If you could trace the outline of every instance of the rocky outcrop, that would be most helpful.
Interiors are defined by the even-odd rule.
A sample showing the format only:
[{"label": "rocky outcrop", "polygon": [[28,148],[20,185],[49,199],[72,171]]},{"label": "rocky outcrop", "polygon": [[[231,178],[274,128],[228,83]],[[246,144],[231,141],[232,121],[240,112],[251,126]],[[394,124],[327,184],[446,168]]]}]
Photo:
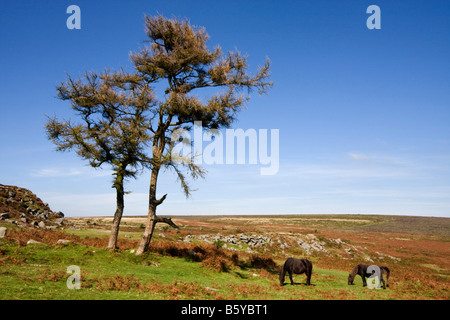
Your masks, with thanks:
[{"label": "rocky outcrop", "polygon": [[233,234],[225,236],[220,234],[214,235],[202,235],[196,236],[192,235],[188,235],[182,240],[186,242],[190,242],[196,239],[200,241],[204,241],[208,243],[224,243],[227,249],[226,243],[234,245],[240,245],[244,244],[250,247],[256,248],[260,247],[264,247],[265,245],[269,244],[273,241],[270,237],[259,235],[246,235],[241,233],[236,235]]},{"label": "rocky outcrop", "polygon": [[[252,234],[248,235],[242,233],[235,235],[233,234],[225,236],[220,234],[214,235],[202,235],[196,236],[192,235],[188,235],[182,240],[186,242],[190,242],[194,240],[203,241],[216,244],[221,243],[226,248],[234,248],[226,245],[226,244],[237,245],[237,248],[243,248],[242,244],[246,245],[250,248],[261,248],[274,244],[273,240],[270,236],[256,235]],[[325,247],[325,242],[318,240],[313,234],[309,234],[302,238],[298,237],[295,239],[298,245],[308,254],[315,252],[320,252],[327,253],[328,251]],[[283,241],[279,238],[275,238],[280,248],[285,250],[291,246],[285,241]]]},{"label": "rocky outcrop", "polygon": [[65,224],[63,212],[55,212],[51,210],[48,204],[43,202],[42,200],[29,190],[21,187],[4,185],[0,184],[0,220],[24,227],[33,227],[46,229],[49,228],[55,228]]},{"label": "rocky outcrop", "polygon": [[306,235],[305,239],[299,238],[297,241],[298,245],[308,254],[310,254],[314,251],[327,253],[328,251],[325,247],[326,243],[323,241],[318,240],[316,236],[312,234],[307,234],[309,235]]},{"label": "rocky outcrop", "polygon": [[299,248],[307,255],[316,255],[339,256],[343,259],[358,259],[370,262],[374,262],[373,258],[377,260],[384,259],[390,259],[396,261],[400,261],[400,259],[389,255],[376,252],[377,256],[374,256],[367,248],[350,244],[347,240],[344,241],[339,238],[327,238],[313,234],[275,233],[270,233],[262,235],[248,234],[239,233],[227,235],[216,234],[188,235],[180,240],[186,242],[190,242],[197,241],[210,243],[231,250],[244,250],[250,252],[257,250],[285,252],[284,250]]}]

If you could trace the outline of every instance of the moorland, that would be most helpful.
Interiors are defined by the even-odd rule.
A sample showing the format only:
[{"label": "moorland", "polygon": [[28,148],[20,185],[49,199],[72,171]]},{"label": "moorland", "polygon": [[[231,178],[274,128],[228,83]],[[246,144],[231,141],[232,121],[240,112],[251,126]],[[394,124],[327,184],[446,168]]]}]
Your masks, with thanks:
[{"label": "moorland", "polygon": [[[336,299],[356,300],[383,299],[407,300],[414,299],[448,300],[450,279],[450,218],[370,215],[296,215],[170,216],[180,228],[176,229],[158,223],[148,252],[138,256],[134,253],[144,228],[145,217],[123,216],[117,250],[106,250],[112,217],[94,217],[64,218],[64,222],[53,228],[25,227],[0,221],[0,226],[8,229],[0,241],[0,299],[134,299],[235,299],[239,300]],[[357,277],[353,285],[347,283],[349,272],[358,263],[387,266],[390,270],[387,289],[364,288],[361,277]],[[295,275],[292,286],[287,276],[283,286],[279,282],[279,270],[287,257],[306,258],[314,264],[310,287],[306,285],[305,275]],[[71,274],[67,268],[74,265],[80,268],[80,289],[69,289],[67,283]]]}]

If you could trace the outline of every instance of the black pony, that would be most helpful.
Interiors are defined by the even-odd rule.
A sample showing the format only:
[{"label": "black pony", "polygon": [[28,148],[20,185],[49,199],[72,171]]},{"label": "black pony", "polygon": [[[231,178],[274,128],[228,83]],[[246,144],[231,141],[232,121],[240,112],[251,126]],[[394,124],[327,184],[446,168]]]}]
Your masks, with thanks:
[{"label": "black pony", "polygon": [[[363,281],[363,286],[367,286],[366,277],[369,278],[376,271],[372,270],[372,274],[367,271],[369,265],[358,264],[358,265],[354,267],[351,273],[349,274],[348,279],[348,284],[352,286],[354,279],[356,275],[360,275]],[[383,270],[386,274],[386,280],[390,279],[389,278],[390,272],[389,268],[388,268],[384,266],[378,266],[380,269],[380,281],[383,285],[383,289],[386,289],[386,284],[384,279],[383,278]]]},{"label": "black pony", "polygon": [[279,277],[280,285],[284,285],[284,281],[286,272],[288,272],[290,280],[292,285],[294,284],[292,276],[293,273],[298,274],[306,273],[307,278],[306,285],[310,285],[310,283],[312,272],[312,264],[310,260],[304,259],[296,259],[289,257],[285,262],[281,269]]}]

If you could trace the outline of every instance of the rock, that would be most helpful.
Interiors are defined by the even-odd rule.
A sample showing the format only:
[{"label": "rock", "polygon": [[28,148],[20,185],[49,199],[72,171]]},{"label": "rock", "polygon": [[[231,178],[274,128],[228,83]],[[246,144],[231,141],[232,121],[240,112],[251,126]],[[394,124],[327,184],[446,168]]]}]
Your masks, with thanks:
[{"label": "rock", "polygon": [[69,240],[64,239],[60,239],[56,242],[59,244],[68,244],[72,242]]},{"label": "rock", "polygon": [[318,238],[313,234],[307,234],[306,237],[308,240],[315,240]]},{"label": "rock", "polygon": [[0,220],[2,220],[9,219],[10,217],[8,213],[1,213],[0,216]]},{"label": "rock", "polygon": [[56,212],[55,215],[60,217],[63,218],[64,218],[64,213],[60,211],[58,212]]},{"label": "rock", "polygon": [[27,245],[33,244],[40,245],[44,245],[44,243],[31,239],[29,241],[28,239]]},{"label": "rock", "polygon": [[310,254],[312,250],[313,251],[328,253],[328,250],[324,248],[325,243],[314,239],[318,239],[313,235],[311,234],[306,236],[306,238],[310,241],[308,242],[305,240],[301,239],[297,239],[297,242],[300,247],[305,250],[307,254]]},{"label": "rock", "polygon": [[6,235],[7,229],[6,227],[0,227],[0,238],[2,238]]},{"label": "rock", "polygon": [[44,222],[42,221],[41,220],[38,224],[39,227],[42,228],[46,228],[46,226]]},{"label": "rock", "polygon": [[[268,244],[272,243],[272,239],[270,237],[266,237],[261,235],[257,236],[258,235],[247,235],[241,234],[235,235],[233,234],[226,236],[219,234],[216,235],[202,235],[196,236],[192,235],[188,235],[184,238],[179,240],[186,242],[190,242],[195,239],[209,243],[217,243],[219,240],[221,244],[222,243],[226,243],[239,246],[241,249],[243,244],[253,247],[263,247]],[[233,247],[227,246],[224,244],[224,248],[233,249]]]},{"label": "rock", "polygon": [[311,247],[316,251],[323,252],[329,252],[322,246],[325,244],[320,242],[314,241],[311,243]]},{"label": "rock", "polygon": [[309,254],[311,249],[312,249],[311,245],[310,245],[307,243],[301,240],[298,240],[298,243],[301,248],[305,250],[307,254]]},{"label": "rock", "polygon": [[205,287],[206,290],[211,291],[218,291],[220,290],[215,288],[209,287]]},{"label": "rock", "polygon": [[6,219],[5,221],[12,224],[17,225],[18,225],[17,221],[9,219]]}]

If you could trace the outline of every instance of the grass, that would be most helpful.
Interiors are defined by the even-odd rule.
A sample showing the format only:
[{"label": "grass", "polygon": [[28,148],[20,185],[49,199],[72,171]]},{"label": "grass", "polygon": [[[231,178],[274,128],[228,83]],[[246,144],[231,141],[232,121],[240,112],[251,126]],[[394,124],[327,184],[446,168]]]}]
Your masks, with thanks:
[{"label": "grass", "polygon": [[[389,291],[363,289],[356,280],[354,286],[348,286],[346,282],[347,272],[318,268],[314,270],[312,286],[304,286],[305,277],[301,274],[294,277],[295,285],[286,284],[282,287],[278,285],[277,275],[255,269],[244,269],[236,268],[227,272],[218,272],[202,267],[201,263],[179,258],[156,255],[137,257],[127,251],[113,252],[103,249],[86,247],[82,245],[71,245],[60,247],[39,246],[22,248],[2,243],[3,256],[15,255],[21,258],[4,261],[0,275],[1,280],[0,293],[2,299],[163,299],[317,299],[380,299],[389,298]],[[68,265],[77,264],[81,270],[81,290],[69,290],[66,285],[67,278],[72,274],[66,273]]]},{"label": "grass", "polygon": [[[13,244],[2,242],[2,247],[0,296],[4,299],[144,299],[206,298],[228,297],[233,293],[238,298],[246,298],[251,297],[251,291],[233,292],[234,288],[240,288],[244,285],[254,289],[260,286],[267,286],[269,282],[253,275],[251,270],[238,270],[220,273],[201,266],[200,262],[194,262],[184,258],[175,258],[154,254],[142,257],[138,257],[132,254],[128,250],[113,252],[100,248],[88,247],[81,245],[51,246],[35,245],[22,248]],[[67,278],[72,274],[65,273],[69,265],[78,265],[81,270],[81,290],[69,290],[66,285]],[[254,292],[260,294],[258,290]]]},{"label": "grass", "polygon": [[[152,243],[150,252],[142,256],[136,256],[130,251],[136,247],[141,230],[127,223],[120,234],[119,250],[113,251],[106,250],[108,225],[96,220],[96,225],[86,224],[79,230],[54,231],[46,230],[27,230],[0,223],[8,227],[7,237],[0,239],[0,297],[5,300],[26,299],[81,299],[97,300],[102,299],[165,299],[240,299],[244,300],[333,299],[449,299],[449,284],[448,237],[439,235],[357,232],[353,229],[357,226],[376,224],[373,219],[361,215],[362,222],[356,222],[358,216],[339,216],[328,221],[316,216],[290,220],[286,217],[269,220],[264,216],[260,222],[257,217],[247,217],[246,224],[241,220],[218,220],[214,217],[177,220],[182,230],[158,229]],[[330,254],[318,253],[307,256],[314,264],[311,286],[305,286],[305,275],[294,275],[295,285],[290,285],[287,277],[284,286],[279,286],[278,269],[287,256],[305,256],[304,252],[294,245],[287,249],[281,249],[276,242],[268,248],[258,248],[253,254],[242,251],[231,251],[201,242],[187,243],[177,241],[188,234],[215,233],[235,233],[237,221],[240,233],[257,233],[260,228],[270,227],[271,232],[264,235],[303,235],[311,233],[326,244]],[[385,256],[378,263],[387,264],[391,270],[388,289],[372,290],[362,286],[362,278],[356,277],[353,287],[347,284],[348,271],[364,256],[348,255],[344,250],[344,246],[364,248],[364,254],[375,259],[381,251]],[[69,290],[66,284],[68,277],[67,266],[78,265],[81,271],[81,290]],[[45,245],[25,245],[28,238],[40,241]],[[61,237],[73,241],[67,245],[55,244]],[[343,244],[336,244],[332,239],[340,238]],[[397,260],[390,259],[389,254],[402,258]],[[159,236],[160,230],[165,236]],[[318,220],[321,226],[315,225]]]}]

